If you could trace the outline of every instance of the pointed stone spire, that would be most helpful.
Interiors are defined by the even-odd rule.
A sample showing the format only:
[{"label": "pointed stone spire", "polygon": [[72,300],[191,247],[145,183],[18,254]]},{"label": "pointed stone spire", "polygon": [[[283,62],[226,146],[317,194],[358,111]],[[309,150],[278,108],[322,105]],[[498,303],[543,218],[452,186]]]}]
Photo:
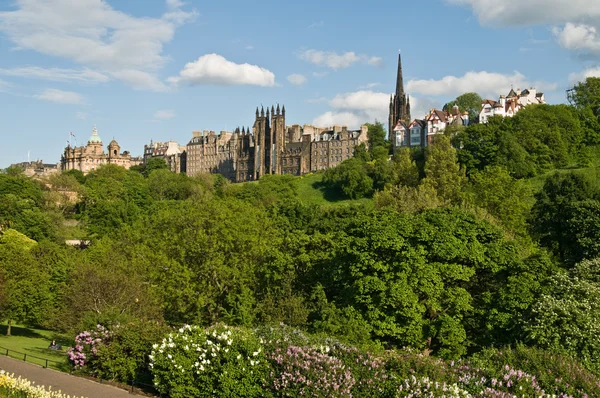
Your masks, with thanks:
[{"label": "pointed stone spire", "polygon": [[259,115],[259,111],[257,106],[256,111],[256,116],[258,119]]},{"label": "pointed stone spire", "polygon": [[273,105],[271,108],[271,115],[275,116],[275,109]]},{"label": "pointed stone spire", "polygon": [[280,114],[280,108],[278,103],[277,108],[276,110],[278,115]]},{"label": "pointed stone spire", "polygon": [[264,117],[265,115],[264,111],[264,107],[261,106],[261,117]]},{"label": "pointed stone spire", "polygon": [[270,114],[269,113],[269,108],[267,107],[266,117],[269,118]]},{"label": "pointed stone spire", "polygon": [[242,130],[242,135],[245,135],[245,128],[243,125]]},{"label": "pointed stone spire", "polygon": [[398,60],[397,80],[396,89],[396,97],[400,97],[404,95],[403,76],[401,59],[401,55],[399,51]]},{"label": "pointed stone spire", "polygon": [[283,104],[282,109],[282,115],[285,116],[285,107]]}]

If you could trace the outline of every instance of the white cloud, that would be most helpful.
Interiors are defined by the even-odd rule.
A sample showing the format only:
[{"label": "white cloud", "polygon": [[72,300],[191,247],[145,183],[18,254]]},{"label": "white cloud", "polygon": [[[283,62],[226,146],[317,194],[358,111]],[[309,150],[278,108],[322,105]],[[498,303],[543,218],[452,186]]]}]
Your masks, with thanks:
[{"label": "white cloud", "polygon": [[72,69],[52,68],[45,68],[34,66],[27,66],[25,67],[7,69],[0,69],[0,75],[28,78],[37,78],[52,81],[57,81],[64,82],[73,81],[85,83],[91,83],[106,82],[110,80],[110,78],[104,74],[87,68],[79,70]]},{"label": "white cloud", "polygon": [[471,71],[460,77],[452,76],[447,76],[439,80],[430,79],[428,80],[410,80],[407,84],[406,91],[410,93],[417,93],[432,96],[457,96],[467,92],[476,92],[485,97],[494,97],[509,91],[511,86],[516,88],[521,87],[525,88],[533,86],[540,90],[547,90],[552,91],[557,89],[557,85],[553,83],[541,82],[529,82],[524,75],[516,71],[511,75],[483,71],[477,72]]},{"label": "white cloud", "polygon": [[527,26],[545,24],[558,24],[570,22],[581,22],[597,20],[600,16],[600,2],[587,0],[530,0],[508,3],[495,0],[447,0],[448,3],[467,6],[471,8],[482,24],[491,25],[506,25]]},{"label": "white cloud", "polygon": [[308,81],[306,77],[300,74],[292,74],[288,76],[287,75],[287,80],[292,84],[298,86],[300,86],[304,84]]},{"label": "white cloud", "polygon": [[595,27],[583,24],[579,24],[567,23],[563,29],[558,28],[554,28],[553,31],[560,46],[566,49],[578,52],[600,54],[600,37]]},{"label": "white cloud", "polygon": [[86,120],[88,116],[89,115],[85,112],[76,112],[75,117],[78,119],[82,120]]},{"label": "white cloud", "polygon": [[309,25],[308,28],[310,29],[324,26],[325,23],[322,19],[321,21],[315,22]]},{"label": "white cloud", "polygon": [[129,86],[136,90],[148,90],[158,92],[164,92],[169,90],[169,87],[157,78],[155,74],[141,70],[135,69],[126,69],[110,73],[114,77],[125,82]]},{"label": "white cloud", "polygon": [[158,110],[160,111],[156,111],[153,117],[156,120],[165,120],[174,118],[176,115],[174,111],[172,110]]},{"label": "white cloud", "polygon": [[339,94],[329,101],[329,105],[336,111],[329,111],[315,118],[313,124],[320,126],[329,126],[335,124],[346,125],[350,128],[356,128],[365,122],[372,122],[376,120],[385,123],[388,118],[390,94],[380,92],[366,91],[355,92]]},{"label": "white cloud", "polygon": [[335,125],[342,125],[346,126],[351,129],[358,128],[363,122],[358,116],[353,113],[349,112],[333,112],[329,111],[315,118],[312,123],[314,126],[321,127],[329,127]]},{"label": "white cloud", "polygon": [[[127,79],[133,73],[124,71],[135,71],[151,75],[153,79],[145,79],[150,90],[161,89],[156,74],[168,60],[162,53],[164,44],[172,39],[177,26],[196,17],[197,11],[188,12],[181,10],[181,1],[167,1],[168,11],[161,18],[134,17],[113,9],[107,2],[95,0],[18,0],[16,11],[0,12],[0,31],[20,49],[32,50],[48,55],[63,58],[108,74],[115,77],[124,76],[124,83],[131,84],[131,80]],[[141,78],[132,80],[140,88]]]},{"label": "white cloud", "polygon": [[254,49],[254,47],[252,45],[248,45],[244,48],[249,51]]},{"label": "white cloud", "polygon": [[433,108],[439,109],[441,106],[440,102],[430,98],[426,97],[415,97],[411,95],[409,96],[411,108],[411,119],[423,119],[429,111]]},{"label": "white cloud", "polygon": [[592,67],[578,73],[572,73],[570,74],[568,79],[570,84],[575,84],[579,82],[585,81],[586,78],[591,77],[600,77],[600,67]]},{"label": "white cloud", "polygon": [[167,78],[169,82],[176,85],[185,84],[195,85],[202,84],[231,85],[244,85],[275,86],[275,75],[270,71],[264,68],[246,63],[242,64],[237,64],[228,60],[221,56],[213,53],[201,56],[198,60],[189,63],[185,65],[184,69],[180,71],[179,76]]},{"label": "white cloud", "polygon": [[306,50],[299,54],[299,58],[310,63],[320,66],[324,66],[334,70],[346,68],[358,62],[363,62],[369,65],[381,67],[383,60],[379,57],[371,57],[364,55],[357,54],[353,52],[347,52],[340,54],[333,52],[322,51],[311,49],[310,50]]},{"label": "white cloud", "polygon": [[60,104],[81,105],[85,103],[84,97],[77,93],[73,92],[65,91],[57,89],[47,89],[42,92],[33,96],[34,98],[45,101],[52,102]]},{"label": "white cloud", "polygon": [[594,0],[529,0],[512,3],[508,7],[505,2],[493,0],[446,0],[448,3],[470,7],[482,25],[503,26],[520,26],[553,25],[552,30],[560,46],[578,54],[600,56],[600,37],[598,33],[600,26],[600,1]]}]

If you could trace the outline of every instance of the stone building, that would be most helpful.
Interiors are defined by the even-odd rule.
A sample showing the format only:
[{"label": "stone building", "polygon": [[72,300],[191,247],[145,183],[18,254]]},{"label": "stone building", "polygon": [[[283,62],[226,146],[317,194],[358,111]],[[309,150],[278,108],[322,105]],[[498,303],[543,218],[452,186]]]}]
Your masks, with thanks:
[{"label": "stone building", "polygon": [[257,180],[263,175],[276,174],[289,174],[298,176],[313,171],[323,170],[336,166],[353,155],[355,145],[368,142],[366,126],[362,126],[360,130],[352,131],[340,126],[321,128],[308,125],[299,125],[285,126],[285,107],[278,107],[265,110],[257,108],[252,129],[243,127],[232,132],[193,132],[193,136],[186,148],[187,158],[187,174],[193,176],[202,173],[218,173],[233,181],[237,182]]},{"label": "stone building", "polygon": [[175,173],[186,172],[186,146],[180,146],[176,141],[158,142],[153,142],[152,139],[149,145],[144,145],[144,150],[143,161],[145,165],[151,158],[160,158],[164,160],[170,170]]},{"label": "stone building", "polygon": [[30,161],[13,164],[9,167],[13,168],[17,168],[21,169],[26,176],[31,177],[47,177],[58,172],[60,169],[60,163],[48,164],[45,163],[41,160],[34,161]]},{"label": "stone building", "polygon": [[73,147],[69,144],[65,149],[61,159],[61,171],[75,170],[79,170],[86,174],[102,165],[113,164],[121,166],[128,169],[132,166],[142,164],[142,157],[132,157],[128,151],[121,152],[119,144],[113,139],[109,144],[105,154],[101,138],[100,138],[95,124],[92,134],[89,138],[86,146]]}]

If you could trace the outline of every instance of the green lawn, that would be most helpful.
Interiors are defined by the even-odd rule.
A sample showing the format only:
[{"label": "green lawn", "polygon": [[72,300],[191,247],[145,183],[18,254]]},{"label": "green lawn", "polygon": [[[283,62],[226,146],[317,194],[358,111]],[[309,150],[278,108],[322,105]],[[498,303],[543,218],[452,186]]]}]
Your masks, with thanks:
[{"label": "green lawn", "polygon": [[[28,328],[21,326],[11,326],[11,336],[6,336],[6,324],[0,324],[0,355],[6,355],[7,351],[9,356],[18,359],[23,360],[25,354],[27,362],[45,366],[46,362],[45,359],[49,360],[48,366],[60,370],[64,371],[68,369],[66,358],[66,349],[70,342],[67,338],[51,331]],[[64,346],[61,352],[48,349],[48,347],[53,339]]]},{"label": "green lawn", "polygon": [[364,199],[356,200],[346,199],[341,192],[336,192],[326,188],[322,183],[323,173],[310,173],[304,176],[297,177],[297,190],[298,196],[304,203],[313,205],[328,206],[334,205],[337,206],[371,202],[371,199]]}]

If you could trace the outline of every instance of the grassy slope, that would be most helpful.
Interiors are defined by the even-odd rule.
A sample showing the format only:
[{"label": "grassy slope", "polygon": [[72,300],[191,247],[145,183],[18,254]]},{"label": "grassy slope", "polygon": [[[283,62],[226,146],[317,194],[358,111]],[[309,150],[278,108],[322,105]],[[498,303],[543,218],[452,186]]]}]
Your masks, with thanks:
[{"label": "grassy slope", "polygon": [[311,173],[297,178],[297,190],[298,196],[305,204],[321,206],[343,206],[361,203],[367,203],[371,202],[371,199],[358,199],[360,200],[345,199],[342,193],[330,190],[323,186],[322,181],[323,173],[318,173],[313,174]]},{"label": "grassy slope", "polygon": [[[65,347],[70,343],[68,339],[51,331],[28,328],[20,326],[12,326],[11,331],[11,336],[6,336],[6,324],[0,324],[0,355],[5,355],[8,348],[10,357],[22,360],[24,356],[23,354],[27,354],[27,362],[34,363],[40,365],[45,365],[45,361],[31,357],[33,356],[59,362],[57,363],[49,363],[49,367],[65,371],[66,361]],[[53,339],[57,340],[63,346],[63,350],[59,352],[47,349]]]}]

